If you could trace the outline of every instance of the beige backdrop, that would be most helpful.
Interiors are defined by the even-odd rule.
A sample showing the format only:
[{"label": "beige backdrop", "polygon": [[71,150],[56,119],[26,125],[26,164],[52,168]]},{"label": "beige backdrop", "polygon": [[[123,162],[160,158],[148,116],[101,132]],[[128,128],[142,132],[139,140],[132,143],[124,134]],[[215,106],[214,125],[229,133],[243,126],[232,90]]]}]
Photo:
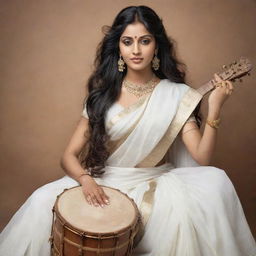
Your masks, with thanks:
[{"label": "beige backdrop", "polygon": [[[209,80],[214,72],[219,71],[223,64],[227,64],[242,56],[247,56],[254,64],[256,60],[256,35],[255,31],[256,19],[256,2],[252,0],[196,0],[184,1],[172,0],[146,1],[110,0],[106,1],[64,0],[27,0],[21,1],[17,0],[7,1],[2,0],[0,8],[1,29],[0,66],[1,91],[0,95],[1,145],[0,149],[1,165],[0,187],[1,191],[1,210],[0,229],[4,226],[12,215],[35,189],[44,184],[59,178],[64,174],[59,165],[59,159],[74,129],[79,118],[85,93],[84,85],[91,71],[96,47],[102,37],[101,28],[105,24],[110,25],[115,15],[125,6],[145,4],[153,8],[162,17],[168,33],[178,42],[178,54],[188,67],[188,83],[195,88]],[[222,113],[222,122],[213,164],[226,170],[236,188],[251,227],[255,233],[256,224],[255,205],[255,168],[256,164],[255,139],[256,124],[255,107],[256,100],[255,73],[251,72],[253,76],[245,78],[243,83],[237,85],[237,89],[225,106]]]}]

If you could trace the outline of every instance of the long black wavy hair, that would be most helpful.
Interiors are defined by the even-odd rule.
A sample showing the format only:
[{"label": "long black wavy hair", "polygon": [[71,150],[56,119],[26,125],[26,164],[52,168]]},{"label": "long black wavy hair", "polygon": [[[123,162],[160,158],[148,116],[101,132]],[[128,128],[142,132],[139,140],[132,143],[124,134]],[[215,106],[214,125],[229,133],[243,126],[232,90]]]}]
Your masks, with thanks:
[{"label": "long black wavy hair", "polygon": [[[103,169],[106,161],[110,154],[107,148],[107,144],[109,137],[106,132],[105,125],[105,115],[107,111],[120,95],[122,82],[126,74],[127,68],[123,72],[119,72],[117,63],[119,58],[119,42],[121,35],[127,26],[136,21],[141,22],[151,34],[155,37],[156,45],[158,49],[157,55],[160,60],[160,67],[157,71],[153,70],[156,76],[162,79],[168,79],[171,81],[179,83],[185,83],[185,65],[178,61],[175,55],[174,44],[174,40],[167,36],[166,32],[161,19],[157,15],[154,10],[146,6],[129,6],[120,11],[114,20],[112,26],[108,27],[104,37],[97,48],[96,57],[94,62],[95,70],[89,78],[87,84],[88,92],[88,96],[85,100],[86,107],[89,118],[88,127],[89,125],[89,136],[87,136],[87,142],[80,154],[80,159],[82,166],[88,170],[94,177],[99,176],[104,173]],[[196,117],[198,111],[195,112]]]}]

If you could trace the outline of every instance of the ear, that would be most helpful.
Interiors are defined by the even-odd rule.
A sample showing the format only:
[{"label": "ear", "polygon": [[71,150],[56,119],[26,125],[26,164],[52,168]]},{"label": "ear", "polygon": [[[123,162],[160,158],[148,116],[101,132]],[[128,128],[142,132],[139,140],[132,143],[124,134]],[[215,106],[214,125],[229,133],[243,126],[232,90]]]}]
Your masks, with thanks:
[{"label": "ear", "polygon": [[155,54],[156,56],[158,52],[158,48],[155,48]]}]

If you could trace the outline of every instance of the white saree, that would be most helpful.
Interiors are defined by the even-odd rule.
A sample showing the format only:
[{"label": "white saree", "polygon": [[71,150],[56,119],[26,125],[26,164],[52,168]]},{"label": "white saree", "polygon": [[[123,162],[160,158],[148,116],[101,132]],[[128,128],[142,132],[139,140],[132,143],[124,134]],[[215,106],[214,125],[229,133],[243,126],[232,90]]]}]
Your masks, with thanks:
[{"label": "white saree", "polygon": [[[164,79],[157,85],[152,94],[141,99],[136,103],[126,108],[115,102],[106,114],[106,129],[111,139],[109,147],[111,154],[107,161],[104,176],[95,179],[100,184],[119,189],[135,200],[142,213],[145,226],[143,235],[136,247],[133,256],[156,256],[256,256],[256,245],[245,218],[239,199],[231,182],[223,170],[209,166],[198,166],[185,149],[178,137],[165,155],[166,163],[157,167],[149,166],[153,158],[161,160],[160,150],[153,150],[162,145],[161,141],[176,114],[178,108],[183,97],[188,92],[188,87],[184,84],[177,84]],[[52,216],[51,210],[58,194],[64,189],[78,185],[76,181],[67,176],[37,189],[13,217],[0,236],[0,255],[7,256],[50,256],[50,246],[48,239],[50,235]],[[146,193],[150,200],[145,202]],[[87,117],[85,109],[82,114]]]}]

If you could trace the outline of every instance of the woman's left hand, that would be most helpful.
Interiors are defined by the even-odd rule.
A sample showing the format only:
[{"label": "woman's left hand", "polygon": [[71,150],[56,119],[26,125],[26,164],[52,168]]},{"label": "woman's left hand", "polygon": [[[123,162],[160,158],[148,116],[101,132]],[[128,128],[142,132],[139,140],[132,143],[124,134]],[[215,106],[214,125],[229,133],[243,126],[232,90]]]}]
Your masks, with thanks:
[{"label": "woman's left hand", "polygon": [[223,104],[231,94],[234,89],[232,83],[228,80],[226,81],[222,80],[215,72],[214,76],[216,83],[217,81],[216,87],[211,93],[208,99],[209,106],[209,110],[217,111],[221,111],[220,110]]}]

